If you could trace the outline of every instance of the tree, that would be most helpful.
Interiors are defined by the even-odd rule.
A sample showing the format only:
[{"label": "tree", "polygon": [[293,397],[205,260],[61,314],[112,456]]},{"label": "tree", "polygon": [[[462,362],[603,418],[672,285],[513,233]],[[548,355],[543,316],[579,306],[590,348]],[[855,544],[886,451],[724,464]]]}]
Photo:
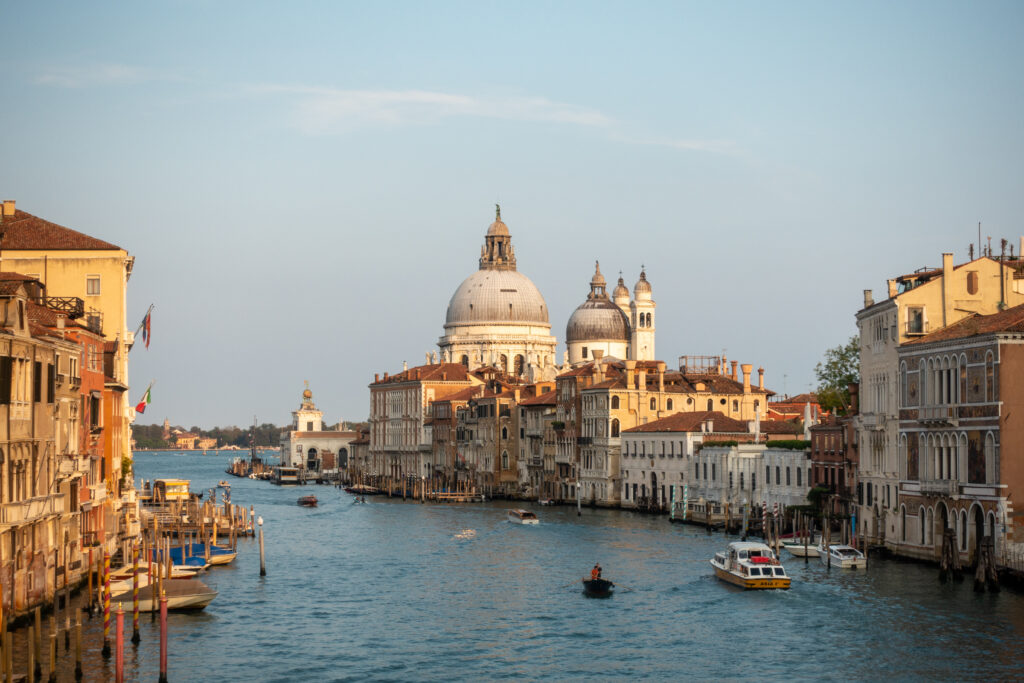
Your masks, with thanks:
[{"label": "tree", "polygon": [[815,373],[819,382],[817,390],[817,398],[823,409],[836,411],[846,415],[850,409],[849,385],[860,381],[859,368],[859,355],[860,349],[859,336],[853,335],[846,344],[825,350],[824,360],[816,365]]}]

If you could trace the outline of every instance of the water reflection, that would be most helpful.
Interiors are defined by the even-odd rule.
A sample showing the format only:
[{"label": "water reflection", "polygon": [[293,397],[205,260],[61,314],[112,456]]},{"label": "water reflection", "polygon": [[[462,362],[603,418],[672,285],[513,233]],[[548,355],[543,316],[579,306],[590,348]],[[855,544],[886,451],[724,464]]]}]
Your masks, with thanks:
[{"label": "water reflection", "polygon": [[[444,506],[368,498],[367,505],[353,505],[348,493],[317,486],[320,508],[310,509],[295,505],[301,490],[275,488],[263,482],[233,479],[233,500],[253,506],[266,521],[268,577],[259,578],[257,546],[250,539],[240,542],[238,559],[232,567],[212,569],[203,579],[221,593],[203,614],[171,614],[170,680],[264,681],[543,678],[844,678],[1024,678],[1014,647],[1024,631],[1024,599],[1014,592],[974,595],[970,581],[940,585],[935,569],[915,564],[874,561],[869,572],[828,570],[817,561],[785,560],[794,585],[790,591],[743,593],[713,578],[708,560],[728,539],[663,519],[613,511],[535,507],[542,523],[531,528],[506,523],[506,505]],[[137,455],[138,475],[191,477],[194,489],[208,489],[221,479],[226,457]],[[156,677],[158,651],[156,626],[144,615],[141,644],[126,656],[129,681]],[[98,657],[102,623],[94,619],[85,624],[87,680],[111,679],[112,668]],[[609,600],[586,600],[578,583],[597,560],[619,588]],[[472,539],[454,538],[465,528],[476,532]]]}]

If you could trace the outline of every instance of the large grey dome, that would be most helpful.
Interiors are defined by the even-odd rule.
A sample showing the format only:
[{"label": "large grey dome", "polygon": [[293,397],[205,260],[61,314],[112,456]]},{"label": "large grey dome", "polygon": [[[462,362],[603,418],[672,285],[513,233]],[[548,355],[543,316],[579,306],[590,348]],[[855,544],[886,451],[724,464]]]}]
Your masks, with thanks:
[{"label": "large grey dome", "polygon": [[584,341],[630,341],[629,321],[619,307],[605,298],[591,298],[586,301],[575,310],[569,319],[566,330],[566,343]]},{"label": "large grey dome", "polygon": [[447,310],[446,325],[492,323],[532,323],[549,324],[548,312],[545,301],[537,288],[529,278],[515,270],[502,270],[482,269],[475,272],[463,281],[452,297]]}]

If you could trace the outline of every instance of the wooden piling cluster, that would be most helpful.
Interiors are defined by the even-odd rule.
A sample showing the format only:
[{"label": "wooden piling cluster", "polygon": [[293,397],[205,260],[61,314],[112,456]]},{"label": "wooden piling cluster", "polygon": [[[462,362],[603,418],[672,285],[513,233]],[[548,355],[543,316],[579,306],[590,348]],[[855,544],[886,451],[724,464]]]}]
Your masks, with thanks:
[{"label": "wooden piling cluster", "polygon": [[208,532],[212,531],[214,538],[218,533],[226,535],[232,539],[240,535],[255,535],[253,509],[225,501],[220,505],[211,500],[201,501],[196,498],[186,501],[175,501],[155,503],[150,502],[141,507],[141,516],[144,527],[151,527],[155,520],[165,534],[180,540],[186,536],[203,539],[211,536]]}]

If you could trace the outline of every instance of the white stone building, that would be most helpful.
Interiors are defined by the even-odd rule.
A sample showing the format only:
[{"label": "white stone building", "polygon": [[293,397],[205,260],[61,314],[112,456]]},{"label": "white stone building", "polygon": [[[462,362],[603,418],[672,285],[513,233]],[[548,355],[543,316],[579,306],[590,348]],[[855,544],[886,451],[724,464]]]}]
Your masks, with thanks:
[{"label": "white stone building", "polygon": [[317,409],[308,386],[303,392],[300,407],[291,413],[293,417],[291,429],[281,432],[280,449],[280,461],[282,466],[301,468],[304,478],[332,477],[347,469],[351,452],[351,443],[358,438],[357,432],[324,430],[323,421],[323,413]]}]

